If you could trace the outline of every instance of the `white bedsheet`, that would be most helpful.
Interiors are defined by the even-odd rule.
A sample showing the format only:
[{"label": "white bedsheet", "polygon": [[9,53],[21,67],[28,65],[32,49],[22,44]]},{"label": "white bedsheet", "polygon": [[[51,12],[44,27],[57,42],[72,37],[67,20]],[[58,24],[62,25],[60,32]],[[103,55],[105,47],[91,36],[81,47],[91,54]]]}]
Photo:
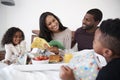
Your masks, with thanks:
[{"label": "white bedsheet", "polygon": [[[0,64],[0,80],[61,80],[59,76],[60,68],[61,65],[67,65],[63,63],[64,64],[55,64],[51,65],[47,64],[41,64],[41,66],[39,65],[17,65],[19,66],[13,65],[8,66],[6,65]],[[105,59],[101,56],[97,54],[96,55],[99,59],[100,66],[102,66],[106,65],[106,63]],[[81,51],[79,52],[75,52],[74,55],[82,53],[81,52]]]},{"label": "white bedsheet", "polygon": [[[46,65],[41,65],[43,66],[37,65],[26,65],[28,66],[24,65],[17,65],[19,66],[15,65],[12,65],[5,67],[1,69],[0,70],[0,80],[61,80],[59,77],[59,69],[61,65],[65,65],[63,64],[54,64],[49,66],[48,64]],[[44,70],[41,69],[42,67],[43,69]]]}]

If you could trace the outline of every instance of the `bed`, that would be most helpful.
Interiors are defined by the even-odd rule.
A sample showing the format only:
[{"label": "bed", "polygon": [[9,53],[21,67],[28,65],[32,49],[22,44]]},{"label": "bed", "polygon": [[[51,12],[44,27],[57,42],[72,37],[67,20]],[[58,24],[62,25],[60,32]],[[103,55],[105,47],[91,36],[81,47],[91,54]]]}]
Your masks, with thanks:
[{"label": "bed", "polygon": [[[61,80],[59,76],[60,69],[61,65],[68,65],[68,63],[66,63],[60,62],[62,63],[47,64],[31,65],[17,65],[13,64],[8,66],[8,65],[1,63],[0,64],[0,80]],[[100,66],[105,66],[106,64],[106,62],[103,57],[97,54],[95,54],[99,59],[99,63],[101,63]],[[79,52],[75,52],[73,53],[74,55],[82,53],[81,52],[81,51]],[[85,51],[82,52],[85,53],[86,53],[86,49]],[[87,52],[90,51],[89,49]],[[92,49],[91,51],[93,51]]]},{"label": "bed", "polygon": [[61,65],[68,65],[64,63],[60,63],[60,64],[49,64],[35,65],[15,65],[13,64],[9,66],[5,65],[0,70],[0,80],[61,80],[59,76],[59,72],[60,68]]}]

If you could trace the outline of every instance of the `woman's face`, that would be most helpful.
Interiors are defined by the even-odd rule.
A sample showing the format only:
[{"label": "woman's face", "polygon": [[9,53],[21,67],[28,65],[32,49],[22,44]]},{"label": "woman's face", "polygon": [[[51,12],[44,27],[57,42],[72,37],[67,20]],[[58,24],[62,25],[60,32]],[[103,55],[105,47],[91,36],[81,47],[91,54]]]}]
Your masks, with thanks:
[{"label": "woman's face", "polygon": [[45,22],[48,29],[53,32],[59,32],[59,24],[57,20],[54,16],[50,15],[49,14],[46,18]]},{"label": "woman's face", "polygon": [[15,33],[13,37],[13,42],[15,45],[19,44],[22,40],[22,33],[18,31],[18,32]]}]

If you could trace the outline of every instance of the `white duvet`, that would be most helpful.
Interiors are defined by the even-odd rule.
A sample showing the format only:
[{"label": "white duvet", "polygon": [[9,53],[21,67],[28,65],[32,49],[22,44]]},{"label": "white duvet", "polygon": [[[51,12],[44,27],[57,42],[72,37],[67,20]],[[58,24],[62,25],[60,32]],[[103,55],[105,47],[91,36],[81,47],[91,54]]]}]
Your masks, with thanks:
[{"label": "white duvet", "polygon": [[[65,65],[63,64],[59,64],[47,65],[49,64],[43,65],[43,63],[40,67],[40,65],[27,65],[29,66],[23,65],[17,65],[19,66],[15,65],[12,65],[5,67],[1,69],[0,70],[0,80],[60,80],[59,75],[59,70],[61,65]],[[41,69],[42,68],[44,69]]]},{"label": "white duvet", "polygon": [[[59,76],[60,69],[61,65],[68,65],[64,63],[60,64],[62,63],[58,64],[49,64],[33,65],[12,65],[8,66],[4,64],[1,64],[0,62],[0,80],[61,80]],[[104,58],[97,54],[95,54],[99,59],[100,61],[98,65],[100,66],[98,67],[101,67],[105,65],[106,65],[106,63],[104,59]],[[74,56],[81,53],[81,51],[79,52],[74,53]],[[85,53],[86,51],[89,52],[89,49],[88,51],[86,50],[85,49]],[[90,53],[92,51],[91,49]]]}]

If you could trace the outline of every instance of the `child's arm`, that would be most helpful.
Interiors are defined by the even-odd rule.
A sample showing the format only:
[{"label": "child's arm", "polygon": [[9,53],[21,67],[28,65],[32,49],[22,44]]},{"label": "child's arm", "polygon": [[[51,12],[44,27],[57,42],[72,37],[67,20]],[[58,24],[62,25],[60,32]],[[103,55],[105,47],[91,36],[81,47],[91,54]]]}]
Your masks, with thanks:
[{"label": "child's arm", "polygon": [[5,60],[10,60],[12,53],[10,49],[12,49],[7,45],[5,45],[5,53],[6,51],[5,56]]},{"label": "child's arm", "polygon": [[12,44],[5,44],[5,53],[6,51],[5,55],[5,59],[2,61],[8,64],[10,64],[12,60],[12,55],[18,54],[18,52],[17,52]]},{"label": "child's arm", "polygon": [[22,42],[21,40],[20,46],[20,50],[21,54],[24,54],[26,51],[26,41],[24,39]]},{"label": "child's arm", "polygon": [[63,80],[75,80],[75,78],[73,72],[73,71],[70,67],[66,66],[61,66],[60,73],[60,78]]}]

